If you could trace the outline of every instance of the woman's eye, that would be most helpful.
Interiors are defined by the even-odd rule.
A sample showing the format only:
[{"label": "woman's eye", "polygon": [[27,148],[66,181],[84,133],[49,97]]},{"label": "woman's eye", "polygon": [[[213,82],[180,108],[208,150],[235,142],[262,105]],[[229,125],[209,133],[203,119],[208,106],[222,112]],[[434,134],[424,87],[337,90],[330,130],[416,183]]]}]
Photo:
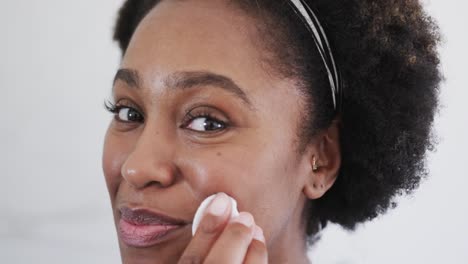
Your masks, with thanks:
[{"label": "woman's eye", "polygon": [[192,119],[190,123],[188,124],[187,128],[195,131],[204,132],[213,132],[224,129],[226,126],[224,122],[208,117],[199,117]]},{"label": "woman's eye", "polygon": [[123,107],[117,110],[116,117],[119,121],[128,122],[141,122],[143,121],[143,117],[141,113],[134,109],[129,107]]}]

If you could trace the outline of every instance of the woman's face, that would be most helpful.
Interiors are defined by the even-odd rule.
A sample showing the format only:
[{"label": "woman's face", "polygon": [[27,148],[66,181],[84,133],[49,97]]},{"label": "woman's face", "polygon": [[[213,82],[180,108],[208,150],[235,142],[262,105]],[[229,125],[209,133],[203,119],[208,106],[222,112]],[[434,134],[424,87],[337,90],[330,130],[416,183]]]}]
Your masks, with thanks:
[{"label": "woman's face", "polygon": [[302,241],[304,232],[300,226],[302,210],[306,199],[303,194],[304,178],[310,168],[310,160],[297,152],[297,128],[301,119],[301,97],[291,83],[276,77],[263,63],[261,50],[252,38],[255,33],[254,21],[228,7],[223,1],[163,1],[152,10],[140,24],[133,37],[124,57],[113,87],[113,100],[117,105],[118,113],[107,130],[103,158],[103,167],[112,204],[115,221],[118,229],[122,208],[145,209],[188,222],[156,243],[144,244],[133,244],[119,237],[123,262],[154,263],[157,259],[162,263],[175,262],[191,239],[191,222],[197,208],[203,199],[215,193],[224,192],[237,199],[239,211],[252,212],[257,225],[263,228],[270,253],[296,241]]}]

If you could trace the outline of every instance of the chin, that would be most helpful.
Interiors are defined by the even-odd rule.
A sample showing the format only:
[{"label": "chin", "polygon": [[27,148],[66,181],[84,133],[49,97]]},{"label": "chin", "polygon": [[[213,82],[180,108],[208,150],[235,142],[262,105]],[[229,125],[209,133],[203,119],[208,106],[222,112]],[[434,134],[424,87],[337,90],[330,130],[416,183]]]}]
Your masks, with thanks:
[{"label": "chin", "polygon": [[164,264],[177,263],[191,239],[191,235],[190,228],[187,228],[188,233],[181,230],[180,234],[175,234],[168,236],[165,240],[149,246],[141,246],[129,245],[121,239],[119,237],[119,243],[122,262],[124,264]]}]

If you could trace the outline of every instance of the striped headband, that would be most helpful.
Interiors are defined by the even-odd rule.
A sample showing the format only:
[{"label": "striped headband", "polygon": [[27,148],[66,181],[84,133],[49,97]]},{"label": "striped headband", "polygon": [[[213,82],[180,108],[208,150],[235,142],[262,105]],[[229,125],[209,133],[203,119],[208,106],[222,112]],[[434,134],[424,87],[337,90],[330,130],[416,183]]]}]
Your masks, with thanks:
[{"label": "striped headband", "polygon": [[332,94],[334,109],[337,110],[339,102],[336,100],[341,100],[342,85],[340,76],[330,47],[329,42],[323,29],[315,14],[305,1],[301,0],[290,0],[290,3],[294,5],[294,11],[303,18],[304,23],[312,34],[314,41],[319,52],[327,72]]}]

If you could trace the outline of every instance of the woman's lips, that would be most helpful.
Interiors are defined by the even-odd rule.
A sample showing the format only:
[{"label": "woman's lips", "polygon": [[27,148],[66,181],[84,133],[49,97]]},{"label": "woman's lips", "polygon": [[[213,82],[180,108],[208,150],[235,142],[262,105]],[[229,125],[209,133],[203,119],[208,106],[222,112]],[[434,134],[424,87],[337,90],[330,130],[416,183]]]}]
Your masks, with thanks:
[{"label": "woman's lips", "polygon": [[120,208],[120,218],[118,228],[119,236],[123,242],[129,246],[138,247],[147,247],[155,245],[163,241],[171,233],[187,225],[187,222],[144,209],[133,209],[125,207]]}]

